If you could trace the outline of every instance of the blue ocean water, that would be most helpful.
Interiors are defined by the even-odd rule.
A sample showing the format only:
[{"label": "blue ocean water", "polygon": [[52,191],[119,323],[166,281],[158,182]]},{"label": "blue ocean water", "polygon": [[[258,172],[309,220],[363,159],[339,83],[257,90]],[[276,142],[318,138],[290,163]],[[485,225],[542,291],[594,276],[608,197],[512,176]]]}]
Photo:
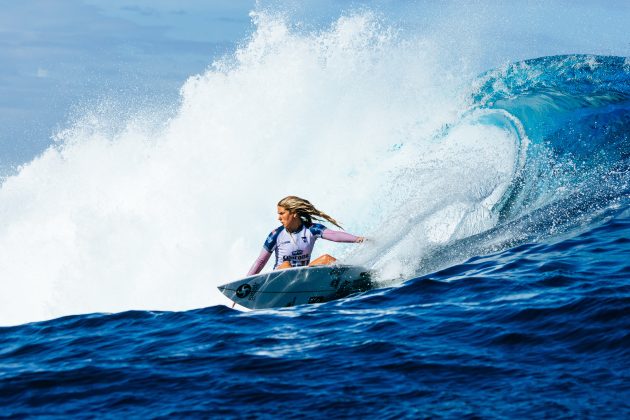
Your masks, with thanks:
[{"label": "blue ocean water", "polygon": [[[407,418],[430,417],[544,417],[629,418],[630,406],[630,61],[626,58],[575,55],[541,58],[512,64],[481,74],[475,81],[470,107],[460,119],[509,130],[521,140],[519,164],[508,187],[491,209],[499,220],[493,228],[427,251],[422,260],[427,274],[337,301],[285,309],[242,313],[222,305],[181,312],[135,311],[73,315],[47,321],[0,328],[0,408],[3,416],[114,417],[246,417],[265,418],[340,417]],[[435,137],[447,135],[454,126],[445,126]],[[464,261],[444,267],[444,261]]]},{"label": "blue ocean water", "polygon": [[413,417],[570,417],[625,418],[630,412],[628,359],[630,355],[629,275],[630,217],[617,211],[602,222],[577,235],[558,241],[527,243],[499,253],[471,259],[465,263],[405,283],[400,287],[378,290],[340,301],[276,311],[242,313],[220,306],[179,313],[134,311],[110,315],[97,314],[67,317],[0,330],[2,344],[0,398],[3,415],[21,415],[179,417]]}]

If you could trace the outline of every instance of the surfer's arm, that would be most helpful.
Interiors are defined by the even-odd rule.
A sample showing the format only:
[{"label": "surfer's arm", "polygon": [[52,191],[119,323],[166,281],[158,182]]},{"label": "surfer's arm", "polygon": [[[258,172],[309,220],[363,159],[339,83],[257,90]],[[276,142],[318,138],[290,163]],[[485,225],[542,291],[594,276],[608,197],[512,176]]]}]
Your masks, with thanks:
[{"label": "surfer's arm", "polygon": [[268,261],[272,253],[263,248],[260,254],[251,267],[247,275],[248,276],[254,275],[259,273],[264,267]]},{"label": "surfer's arm", "polygon": [[328,240],[335,242],[358,243],[363,242],[366,238],[353,235],[346,232],[341,231],[337,231],[329,229],[325,229],[322,233],[322,238]]}]

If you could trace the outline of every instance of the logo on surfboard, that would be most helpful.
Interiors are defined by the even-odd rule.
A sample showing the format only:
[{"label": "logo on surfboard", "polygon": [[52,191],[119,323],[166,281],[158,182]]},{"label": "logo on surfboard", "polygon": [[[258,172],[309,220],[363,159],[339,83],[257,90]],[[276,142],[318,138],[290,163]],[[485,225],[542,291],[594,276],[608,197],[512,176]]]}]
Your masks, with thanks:
[{"label": "logo on surfboard", "polygon": [[240,298],[244,298],[248,296],[250,294],[252,287],[248,284],[244,284],[240,286],[239,286],[236,291],[236,296]]}]

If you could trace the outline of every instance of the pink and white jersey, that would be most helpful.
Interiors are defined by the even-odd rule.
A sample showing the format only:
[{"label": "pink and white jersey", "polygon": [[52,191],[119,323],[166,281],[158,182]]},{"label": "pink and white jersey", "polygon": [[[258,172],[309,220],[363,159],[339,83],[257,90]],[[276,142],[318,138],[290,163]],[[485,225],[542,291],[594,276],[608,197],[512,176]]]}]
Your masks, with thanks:
[{"label": "pink and white jersey", "polygon": [[307,266],[310,261],[312,252],[316,239],[321,238],[323,233],[327,229],[324,225],[313,223],[310,227],[306,227],[303,223],[298,231],[289,233],[282,225],[270,233],[263,246],[265,250],[270,253],[275,252],[275,260],[274,269],[280,264],[285,261],[289,261],[292,267]]}]

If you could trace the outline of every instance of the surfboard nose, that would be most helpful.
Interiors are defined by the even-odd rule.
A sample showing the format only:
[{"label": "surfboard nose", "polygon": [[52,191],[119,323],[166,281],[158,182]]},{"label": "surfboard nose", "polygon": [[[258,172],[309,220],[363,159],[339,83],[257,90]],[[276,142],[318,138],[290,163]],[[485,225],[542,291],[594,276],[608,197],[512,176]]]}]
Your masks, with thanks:
[{"label": "surfboard nose", "polygon": [[229,287],[231,285],[227,284],[224,284],[226,285],[221,285],[217,287],[220,292],[229,298],[232,299],[235,297],[235,290]]}]

